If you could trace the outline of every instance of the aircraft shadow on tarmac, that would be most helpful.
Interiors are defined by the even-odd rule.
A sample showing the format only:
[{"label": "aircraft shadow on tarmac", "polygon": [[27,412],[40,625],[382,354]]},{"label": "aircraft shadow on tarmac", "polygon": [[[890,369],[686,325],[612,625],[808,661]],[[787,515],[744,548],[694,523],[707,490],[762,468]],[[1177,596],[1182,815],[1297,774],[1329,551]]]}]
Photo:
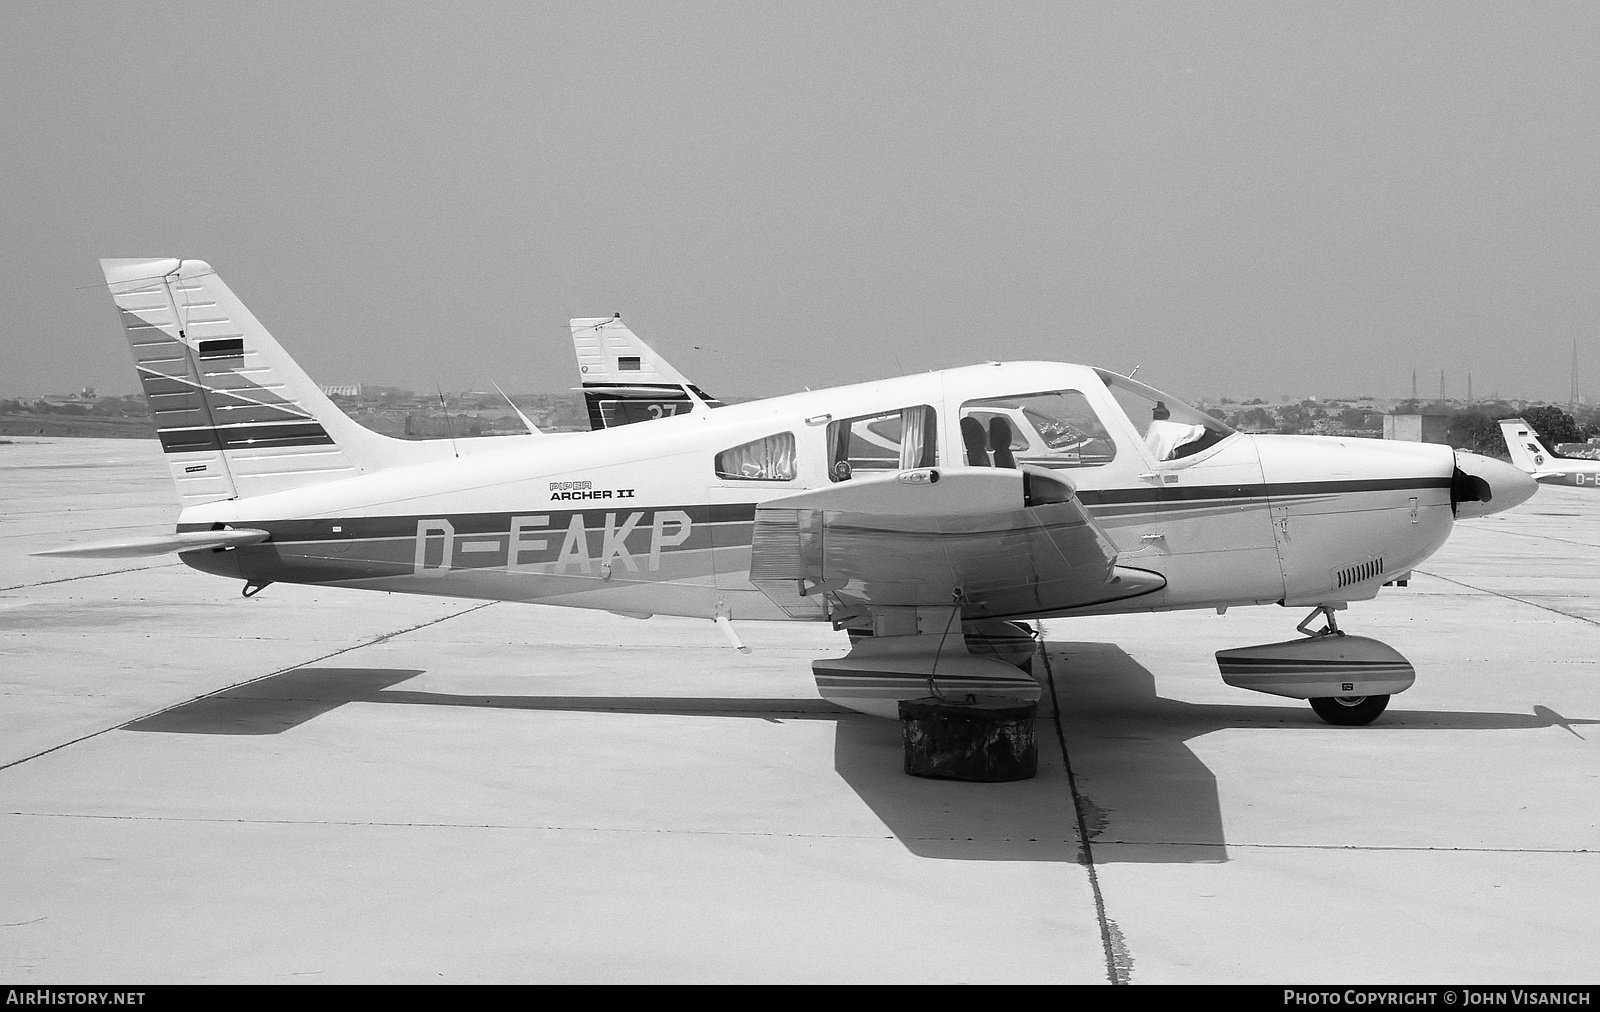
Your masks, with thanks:
[{"label": "aircraft shadow on tarmac", "polygon": [[[744,718],[771,721],[826,720],[835,722],[834,769],[902,844],[917,855],[935,859],[1080,862],[1079,819],[1090,842],[1117,843],[1092,852],[1096,863],[1214,863],[1228,860],[1215,776],[1186,745],[1188,739],[1226,728],[1332,731],[1303,705],[1223,705],[1186,703],[1157,695],[1154,675],[1113,643],[1049,643],[1054,689],[1077,790],[1069,784],[1048,689],[1040,705],[1038,777],[1016,783],[984,784],[914,778],[904,775],[901,730],[892,722],[857,714],[820,699],[693,697],[467,695],[391,688],[424,672],[415,669],[302,667],[210,695],[126,724],[130,731],[189,734],[252,735],[280,734],[349,702],[365,703]],[[1370,728],[1337,730],[1349,734],[1425,729],[1476,730],[1561,727],[1576,735],[1575,726],[1600,721],[1564,718],[1543,706],[1531,714],[1391,711]]]},{"label": "aircraft shadow on tarmac", "polygon": [[1277,704],[1197,704],[1159,696],[1154,674],[1112,643],[1052,643],[1047,645],[1061,720],[1075,776],[1079,806],[1090,842],[1119,845],[1094,850],[1095,863],[1121,862],[1154,863],[1221,861],[1227,860],[1215,777],[1186,744],[1189,740],[1223,729],[1262,728],[1291,734],[1303,731],[1326,735],[1364,735],[1423,730],[1488,730],[1561,728],[1582,738],[1574,725],[1600,724],[1600,720],[1567,718],[1542,705],[1529,714],[1388,709],[1376,724],[1358,728],[1334,728],[1322,722],[1304,702],[1286,699]]}]

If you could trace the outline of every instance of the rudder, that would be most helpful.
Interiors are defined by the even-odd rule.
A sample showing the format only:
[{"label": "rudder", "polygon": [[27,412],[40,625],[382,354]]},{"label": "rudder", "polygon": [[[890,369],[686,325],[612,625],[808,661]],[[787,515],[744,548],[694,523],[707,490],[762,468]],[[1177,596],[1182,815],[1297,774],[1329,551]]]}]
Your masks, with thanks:
[{"label": "rudder", "polygon": [[1501,419],[1500,425],[1512,463],[1522,471],[1533,474],[1550,470],[1549,463],[1554,456],[1544,447],[1537,434],[1527,422],[1520,418]]},{"label": "rudder", "polygon": [[137,371],[184,507],[224,499],[250,497],[343,478],[404,461],[408,445],[363,428],[332,404],[204,261],[167,259],[104,259],[100,263],[128,338]]}]

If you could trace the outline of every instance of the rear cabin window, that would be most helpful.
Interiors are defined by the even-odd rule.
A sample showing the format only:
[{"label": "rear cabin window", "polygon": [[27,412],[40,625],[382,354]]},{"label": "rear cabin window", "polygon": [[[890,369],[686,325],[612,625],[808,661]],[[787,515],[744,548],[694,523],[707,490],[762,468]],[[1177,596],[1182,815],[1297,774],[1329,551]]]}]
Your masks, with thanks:
[{"label": "rear cabin window", "polygon": [[1016,467],[1023,463],[1059,469],[1100,466],[1116,458],[1116,446],[1086,397],[1077,389],[1013,395],[966,402],[962,407],[960,424],[966,463],[971,466]]},{"label": "rear cabin window", "polygon": [[793,433],[785,432],[772,435],[725,450],[717,454],[715,460],[715,472],[718,478],[749,481],[792,481],[796,475],[795,459],[796,441]]},{"label": "rear cabin window", "polygon": [[920,405],[894,411],[831,422],[828,428],[828,445],[830,450],[829,477],[834,482],[847,480],[863,472],[891,471],[934,466],[937,461],[936,432],[936,412],[932,406]]}]

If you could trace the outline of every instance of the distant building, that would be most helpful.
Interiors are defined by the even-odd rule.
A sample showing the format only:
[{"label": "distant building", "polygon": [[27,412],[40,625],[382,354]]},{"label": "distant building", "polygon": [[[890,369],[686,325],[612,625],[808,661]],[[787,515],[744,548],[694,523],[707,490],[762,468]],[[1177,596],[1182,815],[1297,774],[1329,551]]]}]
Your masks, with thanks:
[{"label": "distant building", "polygon": [[360,398],[363,387],[359,384],[352,385],[325,385],[321,387],[322,392],[329,397]]},{"label": "distant building", "polygon": [[405,418],[404,434],[406,438],[418,439],[467,438],[482,436],[483,432],[482,424],[477,418],[456,417],[452,418],[423,416],[412,414]]},{"label": "distant building", "polygon": [[1442,413],[1423,413],[1414,414],[1391,413],[1383,416],[1383,435],[1385,439],[1446,444],[1448,440],[1447,432],[1448,416]]},{"label": "distant building", "polygon": [[1583,443],[1560,443],[1555,445],[1554,449],[1556,456],[1581,459],[1600,460],[1600,439],[1591,439]]}]

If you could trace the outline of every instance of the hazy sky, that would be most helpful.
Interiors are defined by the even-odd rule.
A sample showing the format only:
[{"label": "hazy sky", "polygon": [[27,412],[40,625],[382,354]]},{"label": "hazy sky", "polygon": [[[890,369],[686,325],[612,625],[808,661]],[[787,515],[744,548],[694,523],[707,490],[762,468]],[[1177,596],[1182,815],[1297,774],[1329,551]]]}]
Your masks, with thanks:
[{"label": "hazy sky", "polygon": [[1600,4],[666,3],[10,3],[0,3],[0,188],[7,266],[0,278],[0,393],[135,389],[129,355],[95,262],[99,256],[181,256],[208,260],[318,382],[561,391],[577,382],[566,319],[615,312],[713,394],[763,395],[990,359],[1058,359],[1128,370],[1181,396],[1408,395],[1414,366],[1424,393],[1465,390],[1565,400],[1574,339],[1591,397],[1600,379]]}]

